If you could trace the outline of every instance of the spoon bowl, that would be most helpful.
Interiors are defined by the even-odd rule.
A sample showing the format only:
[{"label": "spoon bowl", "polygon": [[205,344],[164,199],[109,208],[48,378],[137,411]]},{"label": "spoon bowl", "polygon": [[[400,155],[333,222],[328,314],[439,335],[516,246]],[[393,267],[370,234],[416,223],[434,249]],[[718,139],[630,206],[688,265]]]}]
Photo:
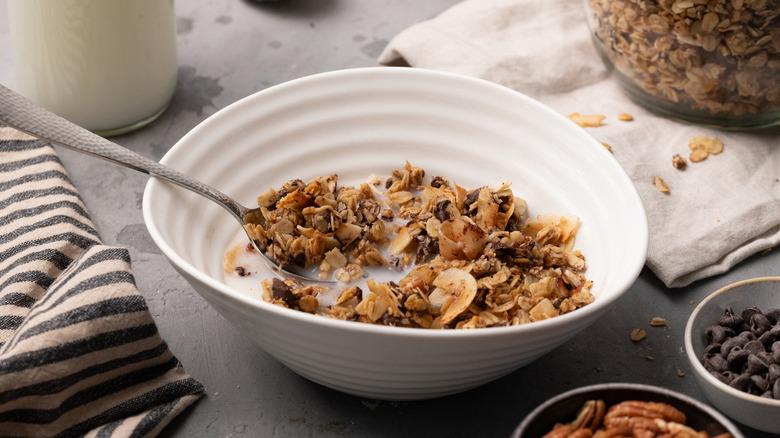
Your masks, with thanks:
[{"label": "spoon bowl", "polygon": [[[109,161],[168,181],[209,199],[227,210],[243,227],[246,223],[245,218],[256,210],[244,206],[218,190],[178,171],[147,158],[106,139],[59,116],[45,109],[0,84],[0,122],[35,137],[72,150]],[[247,233],[247,237],[257,251],[270,266],[274,272],[280,273],[282,277],[291,278],[303,281],[333,282],[333,280],[314,279],[293,265],[282,264],[270,258]]]}]

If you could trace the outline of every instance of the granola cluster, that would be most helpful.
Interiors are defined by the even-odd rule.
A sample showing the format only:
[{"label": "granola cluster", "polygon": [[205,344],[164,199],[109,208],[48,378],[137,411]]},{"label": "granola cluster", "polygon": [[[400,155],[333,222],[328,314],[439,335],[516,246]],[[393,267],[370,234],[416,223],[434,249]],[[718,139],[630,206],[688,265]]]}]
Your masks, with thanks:
[{"label": "granola cluster", "polygon": [[750,114],[762,114],[780,108],[780,10],[780,1],[774,0],[588,0],[593,22],[594,33],[601,51],[629,81],[648,94],[665,102],[714,115],[739,116]]},{"label": "granola cluster", "polygon": [[[321,278],[335,277],[343,283],[332,304],[320,303],[328,288],[317,284],[305,284],[289,279],[262,279],[263,299],[278,305],[339,319],[394,326],[429,328],[473,328],[522,324],[558,316],[593,302],[592,284],[583,274],[586,268],[584,256],[573,248],[580,219],[572,215],[544,214],[531,221],[526,216],[527,202],[513,195],[509,183],[467,190],[438,175],[425,184],[425,171],[406,162],[404,169],[394,171],[388,179],[364,183],[357,187],[339,187],[336,174],[307,181],[295,180],[258,197],[258,210],[246,229],[261,249],[277,260],[302,266],[317,266]],[[368,278],[368,267],[383,267],[397,272],[409,270],[399,281],[378,282],[371,278],[358,286],[357,281]]]},{"label": "granola cluster", "polygon": [[[650,438],[708,438],[712,437],[707,432],[694,429],[686,424],[687,416],[681,411],[668,403],[636,400],[628,400],[617,403],[608,407],[604,401],[599,399],[587,400],[579,409],[574,420],[568,423],[559,423],[542,438],[613,438],[619,437]],[[717,435],[712,438],[732,438],[731,433],[725,432]]]}]

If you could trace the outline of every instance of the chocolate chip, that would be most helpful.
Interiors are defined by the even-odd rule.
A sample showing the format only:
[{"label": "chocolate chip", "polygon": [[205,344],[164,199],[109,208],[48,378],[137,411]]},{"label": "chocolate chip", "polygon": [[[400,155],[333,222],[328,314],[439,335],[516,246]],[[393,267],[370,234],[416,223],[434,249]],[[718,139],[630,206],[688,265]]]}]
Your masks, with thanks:
[{"label": "chocolate chip", "polygon": [[716,355],[721,355],[721,344],[717,343],[710,343],[705,348],[704,352],[704,356],[705,358]]},{"label": "chocolate chip", "polygon": [[442,200],[436,204],[434,216],[441,222],[445,222],[451,218],[450,210],[449,212],[448,208],[451,204],[451,201],[447,200]]},{"label": "chocolate chip", "polygon": [[520,224],[521,226],[520,220],[517,215],[512,215],[509,219],[507,223],[506,228],[505,230],[509,232],[515,231],[519,231],[520,229]]},{"label": "chocolate chip", "polygon": [[732,327],[739,325],[744,323],[744,319],[739,315],[735,314],[731,307],[726,307],[723,315],[720,319],[718,323],[723,326]]},{"label": "chocolate chip", "polygon": [[747,351],[754,355],[765,351],[764,346],[761,342],[757,340],[753,340],[746,343],[745,344],[742,348]]},{"label": "chocolate chip", "polygon": [[741,313],[741,316],[744,322],[749,322],[753,314],[760,314],[762,313],[758,307],[754,306],[748,306],[750,307],[746,307]]},{"label": "chocolate chip", "polygon": [[444,186],[447,186],[447,181],[441,176],[437,176],[433,177],[431,182],[430,185],[435,188],[440,188]]},{"label": "chocolate chip", "polygon": [[777,363],[772,356],[773,355],[769,352],[767,351],[763,351],[756,354],[759,358],[760,358],[766,363],[771,365]]},{"label": "chocolate chip", "polygon": [[721,346],[721,354],[727,358],[733,348],[741,348],[749,341],[743,337],[739,336],[734,337],[730,338],[723,342]]},{"label": "chocolate chip", "polygon": [[722,372],[714,371],[714,370],[709,373],[717,379],[724,383],[729,384],[733,379],[735,375],[729,371]]},{"label": "chocolate chip", "polygon": [[755,386],[759,393],[763,394],[770,389],[770,385],[766,377],[758,374],[755,374],[750,376],[751,383]]},{"label": "chocolate chip", "polygon": [[764,314],[770,322],[774,325],[778,324],[780,321],[780,308],[772,308],[767,310]]},{"label": "chocolate chip", "polygon": [[397,326],[399,327],[404,325],[402,319],[399,317],[390,315],[387,312],[382,315],[381,319],[385,325],[392,326]]},{"label": "chocolate chip", "polygon": [[335,231],[334,227],[334,223],[336,228],[339,226],[333,220],[331,210],[327,209],[323,209],[323,210],[316,214],[313,219],[313,224],[315,228],[319,231],[323,233],[329,233]]},{"label": "chocolate chip", "polygon": [[465,199],[465,204],[467,211],[471,205],[475,202],[476,202],[479,196],[479,190],[472,190],[472,191],[468,193]]},{"label": "chocolate chip", "polygon": [[772,383],[777,380],[780,379],[780,364],[775,363],[771,364],[770,364],[768,369],[767,376],[770,382]]},{"label": "chocolate chip", "polygon": [[293,293],[291,288],[283,281],[277,278],[273,278],[271,290],[273,298],[281,300],[290,307],[294,307],[296,299]]},{"label": "chocolate chip", "polygon": [[749,352],[739,347],[734,347],[729,353],[727,359],[729,369],[735,372],[741,372],[750,354]]},{"label": "chocolate chip", "polygon": [[759,313],[754,313],[750,318],[749,322],[751,332],[756,336],[760,336],[764,333],[771,329],[772,325],[767,318],[763,314]]},{"label": "chocolate chip", "polygon": [[780,339],[780,324],[773,327],[762,334],[760,336],[758,339],[763,345],[769,346]]},{"label": "chocolate chip", "polygon": [[768,371],[769,363],[766,362],[761,358],[755,354],[749,354],[746,361],[745,370],[748,374],[753,375],[763,374]]},{"label": "chocolate chip", "polygon": [[703,365],[707,371],[715,371],[721,373],[728,370],[728,363],[726,359],[719,355],[714,355],[705,359]]},{"label": "chocolate chip", "polygon": [[740,374],[735,378],[728,383],[730,386],[741,391],[747,391],[751,383],[750,375],[746,374]]},{"label": "chocolate chip", "polygon": [[709,342],[710,343],[714,343],[721,344],[726,340],[728,332],[726,331],[729,330],[733,335],[734,331],[729,328],[719,325],[709,326],[705,331],[705,335]]},{"label": "chocolate chip", "polygon": [[439,253],[438,239],[435,239],[426,234],[424,235],[418,235],[417,238],[418,244],[417,246],[415,263],[419,264],[430,258],[432,256],[434,256]]},{"label": "chocolate chip", "polygon": [[742,338],[748,341],[749,341],[757,339],[757,337],[751,332],[747,326],[744,326],[746,327],[741,330],[743,331],[738,332],[737,338],[738,337]]}]

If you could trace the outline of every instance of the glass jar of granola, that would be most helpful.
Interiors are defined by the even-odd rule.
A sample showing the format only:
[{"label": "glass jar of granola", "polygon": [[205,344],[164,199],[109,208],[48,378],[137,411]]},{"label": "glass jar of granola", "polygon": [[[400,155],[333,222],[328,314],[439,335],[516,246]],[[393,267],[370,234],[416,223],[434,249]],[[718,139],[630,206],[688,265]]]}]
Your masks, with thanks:
[{"label": "glass jar of granola", "polygon": [[594,43],[599,53],[630,98],[644,107],[661,115],[690,123],[734,129],[748,129],[780,124],[780,0],[584,0]]}]

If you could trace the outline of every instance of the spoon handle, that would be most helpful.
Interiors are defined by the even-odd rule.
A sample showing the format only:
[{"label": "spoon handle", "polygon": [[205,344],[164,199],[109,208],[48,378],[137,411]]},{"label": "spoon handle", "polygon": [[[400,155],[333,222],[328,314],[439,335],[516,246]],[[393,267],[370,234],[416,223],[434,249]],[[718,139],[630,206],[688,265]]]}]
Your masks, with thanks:
[{"label": "spoon handle", "polygon": [[175,170],[138,154],[73,123],[47,110],[0,84],[0,121],[18,130],[60,146],[112,162],[168,181],[209,198],[221,205],[242,222],[247,209],[226,195],[215,189]]}]

